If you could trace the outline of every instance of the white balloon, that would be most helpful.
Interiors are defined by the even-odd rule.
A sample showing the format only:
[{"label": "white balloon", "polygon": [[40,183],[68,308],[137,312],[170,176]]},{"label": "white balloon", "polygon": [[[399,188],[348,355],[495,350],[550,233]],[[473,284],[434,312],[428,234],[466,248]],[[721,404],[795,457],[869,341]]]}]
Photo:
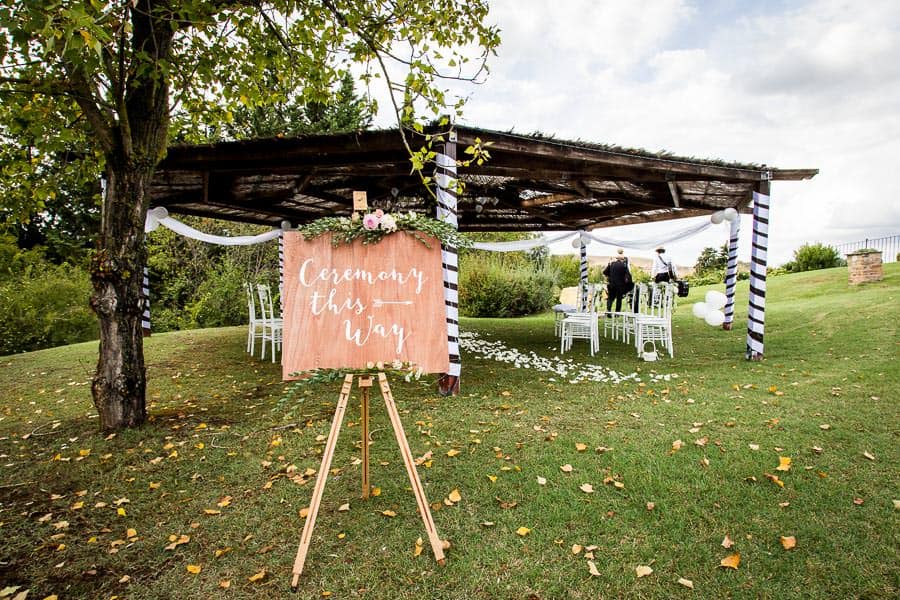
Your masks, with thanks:
[{"label": "white balloon", "polygon": [[159,226],[159,222],[156,218],[150,217],[145,223],[145,232],[152,232],[156,230]]},{"label": "white balloon", "polygon": [[705,299],[706,305],[712,310],[719,310],[723,308],[727,301],[727,297],[722,292],[711,290],[706,293]]},{"label": "white balloon", "polygon": [[291,229],[291,225],[290,221],[284,220],[281,223],[281,228],[283,231],[287,231]]},{"label": "white balloon", "polygon": [[720,310],[711,310],[705,315],[705,320],[708,325],[716,327],[716,326],[720,326],[724,323],[725,317],[724,313]]},{"label": "white balloon", "polygon": [[170,215],[168,211],[164,206],[159,206],[154,208],[150,211],[157,220],[161,220],[166,218]]},{"label": "white balloon", "polygon": [[737,210],[731,207],[724,209],[723,213],[724,219],[731,222],[738,218],[739,214]]},{"label": "white balloon", "polygon": [[706,314],[708,313],[709,307],[703,302],[699,302],[692,305],[692,312],[694,316],[701,319],[705,318]]},{"label": "white balloon", "polygon": [[715,211],[710,217],[711,222],[714,224],[721,224],[724,220],[724,211]]},{"label": "white balloon", "polygon": [[572,247],[576,249],[580,249],[581,245],[581,240],[580,236],[576,236],[571,243]]}]

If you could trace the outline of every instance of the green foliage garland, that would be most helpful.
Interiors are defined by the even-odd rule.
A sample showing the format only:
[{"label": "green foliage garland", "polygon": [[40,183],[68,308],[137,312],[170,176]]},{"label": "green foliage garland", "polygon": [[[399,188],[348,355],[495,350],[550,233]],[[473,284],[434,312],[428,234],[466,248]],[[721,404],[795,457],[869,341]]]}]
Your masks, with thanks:
[{"label": "green foliage garland", "polygon": [[442,245],[460,248],[468,247],[472,244],[449,223],[412,212],[391,214],[377,210],[360,217],[355,213],[353,218],[343,217],[325,217],[316,220],[299,229],[304,238],[310,240],[331,232],[333,245],[348,244],[359,238],[363,244],[375,244],[391,233],[402,231],[414,236],[426,246],[430,248],[426,235],[439,239]]}]

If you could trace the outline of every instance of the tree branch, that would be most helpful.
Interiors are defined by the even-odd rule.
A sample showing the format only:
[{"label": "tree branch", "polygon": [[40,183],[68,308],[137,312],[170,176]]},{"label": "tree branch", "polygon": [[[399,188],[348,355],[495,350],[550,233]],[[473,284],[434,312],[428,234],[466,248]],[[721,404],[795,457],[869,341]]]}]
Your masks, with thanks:
[{"label": "tree branch", "polygon": [[84,114],[104,152],[111,153],[115,147],[112,131],[112,124],[106,121],[93,94],[88,81],[80,70],[66,63],[64,66],[75,93],[74,98]]}]

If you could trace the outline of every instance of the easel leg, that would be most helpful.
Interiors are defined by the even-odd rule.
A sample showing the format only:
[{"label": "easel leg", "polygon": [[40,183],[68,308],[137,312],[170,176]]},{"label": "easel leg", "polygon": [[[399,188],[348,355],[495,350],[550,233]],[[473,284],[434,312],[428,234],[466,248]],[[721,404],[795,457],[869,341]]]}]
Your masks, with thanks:
[{"label": "easel leg", "polygon": [[417,473],[415,462],[408,444],[402,424],[385,373],[379,373],[378,378],[380,387],[395,434],[417,502],[419,511],[423,521],[435,558],[439,564],[444,564],[445,560],[442,544],[437,532],[421,482]]},{"label": "easel leg", "polygon": [[361,389],[361,425],[362,447],[362,499],[368,499],[370,495],[369,456],[369,395],[372,384],[372,377],[359,376],[359,386]]},{"label": "easel leg", "polygon": [[292,571],[293,575],[291,586],[296,588],[306,559],[316,518],[330,469],[340,428],[344,417],[352,385],[353,375],[347,374],[345,378],[335,412],[323,456],[322,461],[310,503],[309,511],[303,530],[300,543]]}]

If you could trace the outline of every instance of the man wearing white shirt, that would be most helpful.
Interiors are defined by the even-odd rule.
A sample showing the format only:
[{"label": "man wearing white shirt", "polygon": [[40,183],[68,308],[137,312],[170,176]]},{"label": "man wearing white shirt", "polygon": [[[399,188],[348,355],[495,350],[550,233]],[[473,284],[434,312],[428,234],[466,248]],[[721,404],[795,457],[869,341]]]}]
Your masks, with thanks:
[{"label": "man wearing white shirt", "polygon": [[660,247],[656,249],[657,254],[653,261],[651,270],[651,274],[655,283],[668,282],[676,279],[677,275],[675,271],[674,266],[671,261],[666,260],[664,254],[666,248]]}]

